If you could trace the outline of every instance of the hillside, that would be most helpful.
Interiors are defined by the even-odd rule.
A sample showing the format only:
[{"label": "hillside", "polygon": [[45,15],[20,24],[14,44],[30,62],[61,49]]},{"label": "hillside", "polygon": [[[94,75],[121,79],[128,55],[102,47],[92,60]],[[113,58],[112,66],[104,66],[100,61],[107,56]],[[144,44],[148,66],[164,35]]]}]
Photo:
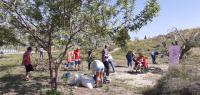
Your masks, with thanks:
[{"label": "hillside", "polygon": [[[150,59],[149,53],[153,51],[153,50],[157,50],[166,55],[168,47],[172,44],[171,43],[175,41],[174,39],[174,35],[176,34],[177,40],[179,45],[182,46],[183,42],[182,38],[179,35],[180,35],[185,39],[191,39],[195,33],[200,33],[200,28],[194,28],[190,29],[180,30],[178,32],[179,34],[178,36],[177,32],[171,32],[165,35],[160,35],[153,38],[151,38],[144,40],[137,40],[128,42],[128,49],[126,50],[131,50],[137,54],[137,53],[141,52]],[[196,48],[193,48],[185,54],[188,56],[187,59],[184,59],[185,63],[188,63],[187,61],[189,61],[189,63],[194,63],[200,63],[200,60],[198,58],[200,57],[200,53],[198,52],[196,52],[200,50],[200,48],[198,47],[194,47]],[[121,60],[125,60],[126,51],[124,51],[120,50],[112,54],[113,55],[115,59]],[[163,63],[168,63],[168,61],[167,56],[163,56],[165,57],[164,59],[160,59],[160,58],[157,60],[163,60],[162,64]],[[166,47],[163,46],[163,41],[166,45]],[[190,61],[194,61],[195,62],[190,62]],[[199,42],[200,42],[200,41],[196,41]],[[194,60],[195,59],[197,60]]]},{"label": "hillside", "polygon": [[[200,47],[195,47],[191,49],[186,53],[187,57],[183,58],[180,62],[180,64],[177,68],[173,68],[169,67],[168,69],[168,56],[164,56],[162,59],[160,56],[157,59],[158,65],[156,66],[162,66],[161,69],[165,71],[166,70],[165,68],[167,67],[167,71],[164,73],[160,75],[162,75],[157,82],[157,84],[153,87],[151,87],[145,91],[144,91],[143,95],[199,95],[200,93],[200,84],[200,72],[199,66],[200,60]],[[171,42],[174,42],[174,36],[176,33],[177,40],[179,45],[183,45],[183,41],[181,37],[175,32],[171,32],[165,35],[160,35],[156,37],[144,40],[137,40],[129,42],[128,43],[128,50],[133,50],[136,54],[140,52],[141,52],[150,59],[149,60],[150,66],[154,65],[152,64],[151,63],[151,59],[149,53],[153,50],[158,50],[163,53],[167,51],[167,49],[171,44]],[[197,33],[200,33],[200,28],[192,28],[194,29],[190,29],[180,30],[179,32],[181,36],[185,39],[190,39]],[[123,51],[119,51],[114,53],[113,52],[114,59],[118,60],[119,63],[125,63],[121,60],[126,60],[125,56],[127,52]],[[199,37],[200,39],[199,34],[196,36],[198,36],[196,42],[200,42]],[[166,47],[162,46],[164,41],[166,43]],[[142,80],[138,82],[141,83]],[[126,78],[125,76],[122,77]],[[144,82],[147,83],[149,82]]]},{"label": "hillside", "polygon": [[[173,36],[173,33],[168,33],[170,34],[160,36],[150,39],[133,41],[128,43],[128,50],[134,50],[135,53],[141,52],[145,54],[145,56],[149,57],[149,67],[145,73],[141,73],[129,72],[130,68],[127,69],[126,52],[121,50],[115,46],[111,47],[111,51],[110,52],[112,55],[116,64],[116,73],[112,73],[112,69],[110,75],[111,81],[109,84],[105,84],[99,88],[90,89],[80,86],[74,86],[66,85],[66,81],[65,76],[66,72],[79,73],[87,75],[91,75],[91,71],[87,70],[88,63],[85,60],[81,66],[81,71],[67,70],[63,69],[66,65],[62,64],[60,73],[59,74],[59,86],[58,91],[61,92],[61,95],[96,95],[98,91],[98,95],[159,95],[199,95],[200,81],[199,83],[200,77],[200,71],[199,67],[200,59],[200,48],[193,48],[188,52],[188,57],[181,61],[181,65],[176,69],[170,69],[168,63],[168,59],[167,55],[162,58],[159,56],[157,60],[158,64],[151,64],[151,59],[149,55],[150,52],[155,49],[164,50],[164,49],[161,43],[163,38],[167,38]],[[32,81],[24,81],[23,78],[25,69],[21,66],[22,54],[15,54],[11,55],[7,54],[8,55],[0,56],[0,83],[3,85],[0,85],[0,95],[26,95],[24,94],[32,95],[44,95],[50,90],[49,81],[49,76],[48,72],[42,70],[35,70],[32,74]],[[33,56],[33,63],[37,63],[38,54],[33,53],[32,58]],[[184,36],[188,37],[193,33],[185,31],[181,32]],[[96,51],[95,56],[100,59],[101,49]],[[37,65],[41,68],[45,68],[45,64],[43,65]],[[170,45],[170,40],[169,38],[167,45]],[[46,63],[45,60],[40,63]],[[45,58],[47,58],[47,54],[45,54]],[[198,32],[199,30],[198,28],[197,30],[193,29]],[[179,94],[181,93],[187,93],[185,94]]]}]

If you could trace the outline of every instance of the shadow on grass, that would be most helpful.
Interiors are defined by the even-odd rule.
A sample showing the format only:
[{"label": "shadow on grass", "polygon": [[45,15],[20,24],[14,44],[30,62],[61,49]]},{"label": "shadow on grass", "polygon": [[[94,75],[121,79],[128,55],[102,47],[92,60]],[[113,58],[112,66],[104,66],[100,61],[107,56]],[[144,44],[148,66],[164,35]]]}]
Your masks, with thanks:
[{"label": "shadow on grass", "polygon": [[143,74],[144,73],[132,71],[124,71],[127,73],[135,75],[139,74]]},{"label": "shadow on grass", "polygon": [[150,66],[147,70],[147,72],[149,72],[157,74],[163,74],[163,70],[160,68],[151,66],[151,68]]},{"label": "shadow on grass", "polygon": [[127,66],[118,65],[114,67],[122,67],[120,68],[125,67],[126,69]]},{"label": "shadow on grass", "polygon": [[163,74],[163,70],[161,68],[150,66],[152,67],[148,67],[150,68],[144,70],[143,72],[139,72],[138,70],[138,72],[134,71],[124,71],[130,74],[134,74],[134,75],[147,73],[150,72],[154,74]]},{"label": "shadow on grass", "polygon": [[2,65],[4,66],[0,66],[0,72],[4,71],[8,71],[7,70],[17,66],[19,65]]},{"label": "shadow on grass", "polygon": [[44,87],[44,85],[39,81],[43,80],[47,80],[48,77],[46,76],[42,76],[34,78],[33,79],[29,81],[25,81],[22,79],[22,75],[6,75],[0,78],[0,93],[1,95],[4,94],[14,93],[16,95],[25,95],[23,94],[29,95],[38,94],[42,93],[40,91],[40,89]]}]

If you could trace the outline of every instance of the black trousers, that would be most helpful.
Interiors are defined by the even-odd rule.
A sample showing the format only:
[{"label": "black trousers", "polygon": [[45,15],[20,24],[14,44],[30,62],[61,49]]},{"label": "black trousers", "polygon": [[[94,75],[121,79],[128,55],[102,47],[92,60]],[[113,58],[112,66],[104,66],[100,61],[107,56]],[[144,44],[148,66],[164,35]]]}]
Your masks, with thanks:
[{"label": "black trousers", "polygon": [[106,76],[109,76],[109,62],[107,61],[105,61],[104,64]]}]

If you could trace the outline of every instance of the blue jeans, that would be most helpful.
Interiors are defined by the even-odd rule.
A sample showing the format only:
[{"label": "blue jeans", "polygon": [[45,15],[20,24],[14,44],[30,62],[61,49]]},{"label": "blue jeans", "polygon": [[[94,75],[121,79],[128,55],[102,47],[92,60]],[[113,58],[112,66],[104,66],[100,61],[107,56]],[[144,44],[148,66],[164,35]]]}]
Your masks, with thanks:
[{"label": "blue jeans", "polygon": [[132,62],[133,64],[132,60],[127,60],[127,64],[129,68],[131,66],[132,68]]},{"label": "blue jeans", "polygon": [[109,76],[109,62],[107,61],[102,62],[104,63],[105,70],[106,76]]},{"label": "blue jeans", "polygon": [[151,54],[152,62],[154,64],[156,64],[156,56]]},{"label": "blue jeans", "polygon": [[75,62],[76,66],[78,64],[79,66],[81,62],[80,61],[80,60],[76,61]]},{"label": "blue jeans", "polygon": [[115,71],[115,67],[112,60],[107,61],[111,64],[113,71],[114,73]]}]

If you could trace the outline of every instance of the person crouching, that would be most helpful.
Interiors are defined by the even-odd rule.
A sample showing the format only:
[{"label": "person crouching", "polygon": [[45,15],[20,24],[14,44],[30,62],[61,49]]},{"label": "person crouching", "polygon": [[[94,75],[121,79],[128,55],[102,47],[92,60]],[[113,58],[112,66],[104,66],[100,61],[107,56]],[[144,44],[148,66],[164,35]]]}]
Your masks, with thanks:
[{"label": "person crouching", "polygon": [[103,82],[104,72],[104,66],[103,62],[102,62],[99,60],[94,60],[90,65],[90,69],[91,69],[94,75],[95,76],[96,76],[95,80],[96,86],[97,87],[101,86]]},{"label": "person crouching", "polygon": [[139,55],[136,60],[134,68],[136,71],[137,72],[138,70],[142,70],[141,69],[144,64],[144,57],[142,53],[139,53]]}]

